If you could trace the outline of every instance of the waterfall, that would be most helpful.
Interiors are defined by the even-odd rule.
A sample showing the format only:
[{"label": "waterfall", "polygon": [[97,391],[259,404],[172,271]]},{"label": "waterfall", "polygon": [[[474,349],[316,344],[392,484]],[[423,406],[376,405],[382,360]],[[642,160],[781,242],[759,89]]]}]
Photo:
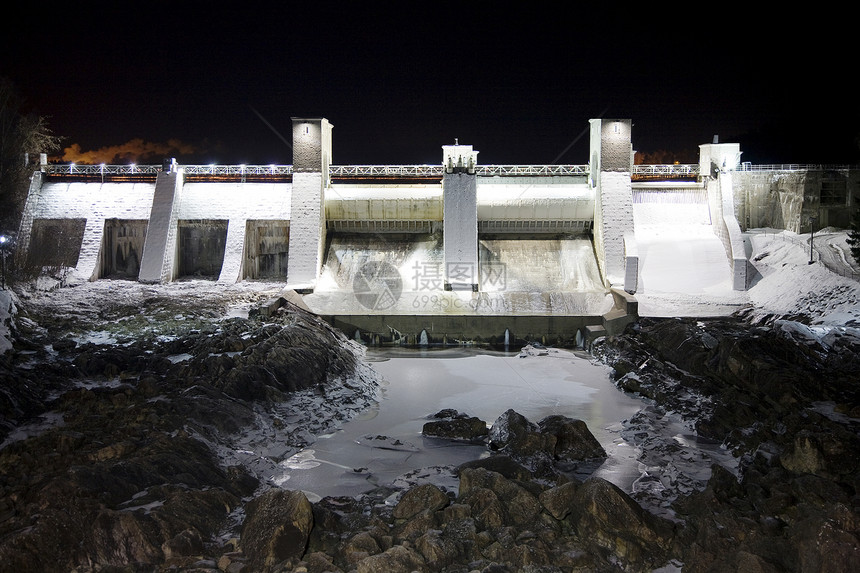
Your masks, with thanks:
[{"label": "waterfall", "polygon": [[693,187],[681,187],[673,189],[636,189],[633,194],[634,212],[634,219],[637,226],[648,225],[676,225],[680,224],[711,225],[711,220],[707,192],[699,186]]},{"label": "waterfall", "polygon": [[479,250],[481,277],[481,291],[486,292],[541,292],[554,291],[577,292],[596,292],[604,290],[591,239],[580,237],[557,238],[553,237],[539,238],[533,237],[493,237],[481,238]]}]

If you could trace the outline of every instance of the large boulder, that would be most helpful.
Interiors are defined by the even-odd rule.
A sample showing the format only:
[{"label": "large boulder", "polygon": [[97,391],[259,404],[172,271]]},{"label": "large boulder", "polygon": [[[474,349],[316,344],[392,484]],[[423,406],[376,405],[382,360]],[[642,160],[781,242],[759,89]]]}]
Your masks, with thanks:
[{"label": "large boulder", "polygon": [[465,441],[483,441],[489,433],[486,422],[476,417],[467,415],[451,409],[446,409],[435,414],[432,420],[424,424],[422,431],[424,436]]},{"label": "large boulder", "polygon": [[479,508],[477,512],[481,514],[486,508],[502,509],[500,517],[504,524],[516,526],[531,524],[541,510],[541,506],[536,496],[524,486],[517,482],[506,478],[500,474],[480,468],[465,468],[460,473],[460,480],[458,496],[458,501],[473,506],[473,513]]},{"label": "large boulder", "polygon": [[542,434],[555,436],[555,446],[553,451],[554,459],[568,461],[580,461],[606,458],[606,452],[598,441],[590,431],[584,421],[559,415],[555,415],[544,418],[537,424]]},{"label": "large boulder", "polygon": [[536,424],[514,410],[508,409],[494,422],[489,433],[489,447],[500,455],[506,455],[526,468],[540,479],[553,480],[579,470],[581,465],[592,465],[607,457],[604,449],[588,429],[585,422],[559,415],[548,416]]},{"label": "large boulder", "polygon": [[602,478],[592,477],[576,488],[570,499],[570,512],[567,519],[579,536],[620,562],[626,564],[625,570],[642,571],[651,571],[665,562],[673,535],[672,524],[649,513],[618,487]]},{"label": "large boulder", "polygon": [[434,511],[442,509],[449,504],[450,501],[447,495],[436,486],[428,483],[417,486],[405,492],[393,510],[393,516],[397,519],[408,519],[424,511]]},{"label": "large boulder", "polygon": [[457,467],[457,474],[468,468],[481,468],[498,473],[509,479],[525,482],[531,480],[535,477],[533,472],[507,455],[499,453],[466,462]]},{"label": "large boulder", "polygon": [[254,570],[269,568],[280,562],[290,559],[298,561],[305,552],[313,522],[313,512],[311,504],[302,492],[276,489],[265,492],[245,506],[247,516],[242,527],[240,541],[241,547]]},{"label": "large boulder", "polygon": [[493,450],[505,452],[516,458],[530,457],[540,453],[547,453],[555,450],[555,436],[542,434],[538,425],[530,421],[522,415],[511,409],[500,415],[493,424],[489,431],[490,446]]},{"label": "large boulder", "polygon": [[422,556],[414,550],[401,545],[395,545],[386,551],[376,555],[369,556],[358,563],[356,569],[358,573],[407,573],[429,571]]},{"label": "large boulder", "polygon": [[557,520],[562,520],[572,511],[575,501],[576,494],[580,484],[576,482],[571,481],[546,490],[540,494],[539,500],[544,509]]},{"label": "large boulder", "polygon": [[857,436],[849,432],[839,430],[831,425],[826,431],[816,431],[808,429],[799,430],[784,454],[780,458],[782,466],[791,472],[799,474],[808,473],[832,479],[852,479],[858,472],[860,445],[860,441]]}]

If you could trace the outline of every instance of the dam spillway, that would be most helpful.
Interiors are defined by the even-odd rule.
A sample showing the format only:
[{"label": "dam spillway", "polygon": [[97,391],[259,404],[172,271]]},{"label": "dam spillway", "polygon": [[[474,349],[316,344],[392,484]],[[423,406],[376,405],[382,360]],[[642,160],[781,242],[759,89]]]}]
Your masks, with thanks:
[{"label": "dam spillway", "polygon": [[383,341],[418,344],[421,332],[429,344],[451,344],[471,340],[489,341],[502,346],[506,330],[509,344],[517,340],[555,340],[561,337],[573,338],[580,329],[601,323],[601,317],[613,308],[613,297],[601,280],[591,241],[588,237],[519,236],[479,238],[478,291],[444,290],[442,234],[338,234],[330,239],[320,279],[312,293],[304,295],[304,301],[314,313],[329,317],[340,328],[370,343],[375,335]]},{"label": "dam spillway", "polygon": [[640,185],[633,189],[633,207],[636,243],[638,251],[639,275],[637,292],[641,294],[664,293],[705,293],[711,290],[731,290],[730,266],[723,245],[714,231],[708,195],[704,187],[699,184],[685,184],[672,187]]},{"label": "dam spillway", "polygon": [[[452,154],[447,171],[434,183],[334,183],[325,198],[325,213],[327,237],[320,277],[304,301],[309,308],[362,340],[433,344],[472,340],[514,343],[518,340],[572,340],[583,328],[604,323],[602,317],[614,307],[614,297],[602,279],[590,233],[594,216],[594,193],[584,175],[479,175],[464,165],[475,155],[469,146],[446,146],[446,152]],[[446,173],[456,180],[452,190],[446,187]]]}]

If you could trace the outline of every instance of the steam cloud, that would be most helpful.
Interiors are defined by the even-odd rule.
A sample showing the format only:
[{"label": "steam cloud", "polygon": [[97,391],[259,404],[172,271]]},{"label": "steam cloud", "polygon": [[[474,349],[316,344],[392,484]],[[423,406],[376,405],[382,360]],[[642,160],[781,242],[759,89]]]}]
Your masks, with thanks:
[{"label": "steam cloud", "polygon": [[197,150],[191,145],[175,139],[169,140],[165,143],[148,142],[136,137],[124,144],[105,147],[97,150],[87,151],[82,151],[80,145],[76,143],[64,149],[63,161],[85,164],[98,164],[105,163],[112,164],[137,163],[154,159],[159,161],[164,158],[185,154],[192,154]]}]

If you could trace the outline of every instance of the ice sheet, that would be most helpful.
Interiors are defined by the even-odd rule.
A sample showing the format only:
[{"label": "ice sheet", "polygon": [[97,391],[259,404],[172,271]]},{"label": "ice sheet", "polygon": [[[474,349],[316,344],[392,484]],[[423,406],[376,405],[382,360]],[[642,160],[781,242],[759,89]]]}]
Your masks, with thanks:
[{"label": "ice sheet", "polygon": [[581,354],[563,350],[549,349],[547,355],[522,357],[516,354],[486,353],[458,350],[395,350],[372,352],[371,356],[384,361],[374,362],[374,367],[387,380],[384,395],[376,410],[343,425],[342,430],[321,439],[280,465],[281,473],[273,477],[274,484],[291,489],[301,489],[312,499],[330,495],[356,495],[379,485],[389,484],[412,469],[423,469],[429,475],[433,466],[458,464],[487,455],[486,447],[451,443],[422,437],[421,430],[428,417],[442,409],[452,408],[492,424],[503,412],[512,408],[535,423],[548,415],[559,414],[583,420],[611,456],[602,475],[628,490],[639,475],[632,448],[620,438],[621,422],[639,410],[643,402],[617,390],[610,379],[608,369]]}]

